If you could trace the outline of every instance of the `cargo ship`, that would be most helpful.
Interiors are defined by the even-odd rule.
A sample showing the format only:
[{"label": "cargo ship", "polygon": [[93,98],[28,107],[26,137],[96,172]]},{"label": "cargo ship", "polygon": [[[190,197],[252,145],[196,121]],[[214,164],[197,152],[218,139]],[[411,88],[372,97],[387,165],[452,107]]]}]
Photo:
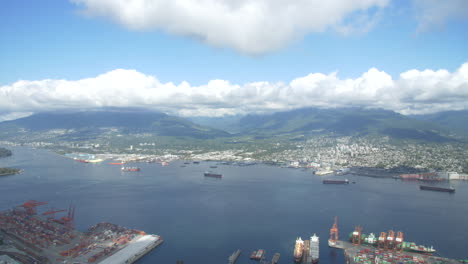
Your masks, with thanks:
[{"label": "cargo ship", "polygon": [[233,253],[228,259],[228,263],[231,264],[235,264],[235,263],[240,255],[241,254],[241,250],[239,249]]},{"label": "cargo ship", "polygon": [[445,192],[454,193],[455,191],[456,190],[452,187],[447,188],[443,187],[429,186],[420,185],[420,190],[427,190],[434,191]]},{"label": "cargo ship", "polygon": [[277,264],[279,260],[280,256],[280,253],[275,253],[272,259],[271,263],[273,264]]},{"label": "cargo ship", "polygon": [[318,263],[319,261],[319,238],[314,232],[314,235],[310,237],[309,255],[311,258],[311,262],[314,263]]},{"label": "cargo ship", "polygon": [[349,184],[349,180],[348,179],[342,180],[335,180],[329,179],[327,180],[323,180],[322,183],[325,184]]},{"label": "cargo ship", "polygon": [[296,240],[296,242],[294,250],[294,260],[297,264],[298,263],[301,261],[303,253],[304,243],[304,241],[300,238],[302,237],[298,237]]},{"label": "cargo ship", "polygon": [[415,243],[411,242],[403,242],[403,250],[411,252],[422,253],[427,254],[431,254],[436,252],[436,250],[431,246],[432,247],[428,247],[421,245],[416,245]]},{"label": "cargo ship", "polygon": [[253,251],[251,255],[250,254],[250,259],[255,260],[262,260],[265,253],[266,252],[262,249],[257,250],[259,251]]},{"label": "cargo ship", "polygon": [[122,166],[121,171],[128,172],[136,172],[140,171],[140,168],[136,167],[123,167]]},{"label": "cargo ship", "polygon": [[215,173],[211,172],[206,172],[205,171],[204,176],[207,177],[222,178],[222,174]]}]

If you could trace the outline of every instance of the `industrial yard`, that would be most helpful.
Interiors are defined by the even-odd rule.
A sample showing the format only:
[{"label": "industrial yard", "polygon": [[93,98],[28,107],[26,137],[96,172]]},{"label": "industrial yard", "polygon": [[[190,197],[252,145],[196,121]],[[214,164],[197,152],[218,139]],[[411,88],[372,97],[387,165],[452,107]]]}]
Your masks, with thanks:
[{"label": "industrial yard", "polygon": [[359,226],[356,227],[354,232],[350,233],[350,242],[344,241],[338,239],[338,224],[336,216],[335,221],[330,231],[330,238],[328,242],[330,248],[344,249],[345,258],[346,264],[458,264],[463,262],[457,260],[434,256],[430,253],[408,252],[405,247],[404,236],[402,232],[398,232],[395,236],[395,232],[391,230],[387,233],[382,231],[379,237],[372,237],[372,241],[366,240],[362,233],[362,228]]},{"label": "industrial yard", "polygon": [[[10,210],[0,212],[0,256],[5,256],[19,263],[36,263],[40,264],[57,263],[132,263],[162,243],[163,239],[156,235],[149,235],[142,231],[129,229],[110,223],[100,223],[93,226],[83,233],[74,229],[74,206],[70,206],[67,210],[50,210],[38,215],[36,207],[47,204],[46,202],[40,202],[31,200]],[[55,218],[56,213],[66,212],[68,214],[60,218]]]}]

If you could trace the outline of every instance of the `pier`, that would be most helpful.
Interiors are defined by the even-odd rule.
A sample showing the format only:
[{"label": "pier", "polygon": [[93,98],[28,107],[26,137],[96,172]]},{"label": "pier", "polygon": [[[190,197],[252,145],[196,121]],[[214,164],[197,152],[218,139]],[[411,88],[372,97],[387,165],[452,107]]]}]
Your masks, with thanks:
[{"label": "pier", "polygon": [[451,259],[434,256],[411,252],[390,250],[386,249],[380,249],[372,246],[362,245],[355,245],[349,242],[338,240],[335,245],[329,245],[330,247],[344,250],[346,264],[379,263],[397,263],[395,264],[403,263],[426,264],[461,264],[458,260]]}]

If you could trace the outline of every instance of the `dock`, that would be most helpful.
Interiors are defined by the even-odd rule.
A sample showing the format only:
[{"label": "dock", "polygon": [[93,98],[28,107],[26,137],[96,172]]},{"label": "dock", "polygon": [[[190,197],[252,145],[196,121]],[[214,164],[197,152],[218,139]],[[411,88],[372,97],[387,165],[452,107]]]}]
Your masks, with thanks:
[{"label": "dock", "polygon": [[380,249],[372,246],[362,245],[355,245],[349,242],[338,240],[335,245],[328,245],[332,248],[343,249],[345,257],[346,264],[360,264],[367,263],[371,264],[378,263],[401,263],[405,264],[409,263],[420,264],[461,264],[458,260],[451,259],[411,252],[391,250],[387,249]]},{"label": "dock", "polygon": [[48,203],[31,200],[10,210],[0,212],[0,241],[4,242],[0,247],[1,255],[5,255],[22,263],[78,263],[129,264],[133,263],[164,242],[161,236],[148,234],[143,231],[125,228],[111,223],[100,223],[91,227],[85,232],[80,232],[74,228],[74,206],[70,206],[67,215],[61,218],[55,217],[56,213],[64,212],[68,210],[50,210],[38,215],[36,207]]}]

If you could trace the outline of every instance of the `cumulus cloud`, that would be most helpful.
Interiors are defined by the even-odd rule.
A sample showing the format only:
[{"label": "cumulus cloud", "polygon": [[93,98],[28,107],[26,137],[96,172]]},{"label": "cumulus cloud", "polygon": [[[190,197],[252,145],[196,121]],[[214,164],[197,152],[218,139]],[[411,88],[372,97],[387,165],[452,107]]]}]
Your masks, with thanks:
[{"label": "cumulus cloud", "polygon": [[388,5],[389,0],[300,0],[296,1],[284,0],[188,0],[181,1],[168,0],[69,0],[81,8],[82,12],[89,16],[107,18],[132,30],[160,30],[173,34],[193,37],[213,46],[232,48],[243,53],[252,54],[261,54],[273,51],[286,45],[292,41],[312,32],[322,32],[328,29],[332,29],[345,34],[370,30],[378,18],[378,11]]},{"label": "cumulus cloud", "polygon": [[337,73],[314,73],[294,79],[288,83],[255,82],[243,84],[235,84],[225,80],[213,80],[204,85],[193,86],[186,82],[178,84],[160,82],[156,77],[144,74],[134,70],[117,69],[92,78],[76,80],[51,80],[27,81],[23,80],[4,86],[0,86],[0,113],[23,113],[65,109],[75,109],[109,107],[141,107],[186,116],[217,116],[252,113],[280,111],[306,107],[314,107],[327,108],[352,106],[387,109],[406,114],[434,113],[439,111],[468,109],[468,62],[454,72],[443,70],[411,70],[401,73],[398,79],[394,79],[388,74],[373,67],[356,79],[340,79]]},{"label": "cumulus cloud", "polygon": [[464,0],[449,0],[445,1],[437,0],[414,0],[414,3],[417,14],[417,18],[419,22],[418,31],[426,31],[430,30],[435,27],[439,27],[443,26],[449,20],[468,19],[468,1]]}]

